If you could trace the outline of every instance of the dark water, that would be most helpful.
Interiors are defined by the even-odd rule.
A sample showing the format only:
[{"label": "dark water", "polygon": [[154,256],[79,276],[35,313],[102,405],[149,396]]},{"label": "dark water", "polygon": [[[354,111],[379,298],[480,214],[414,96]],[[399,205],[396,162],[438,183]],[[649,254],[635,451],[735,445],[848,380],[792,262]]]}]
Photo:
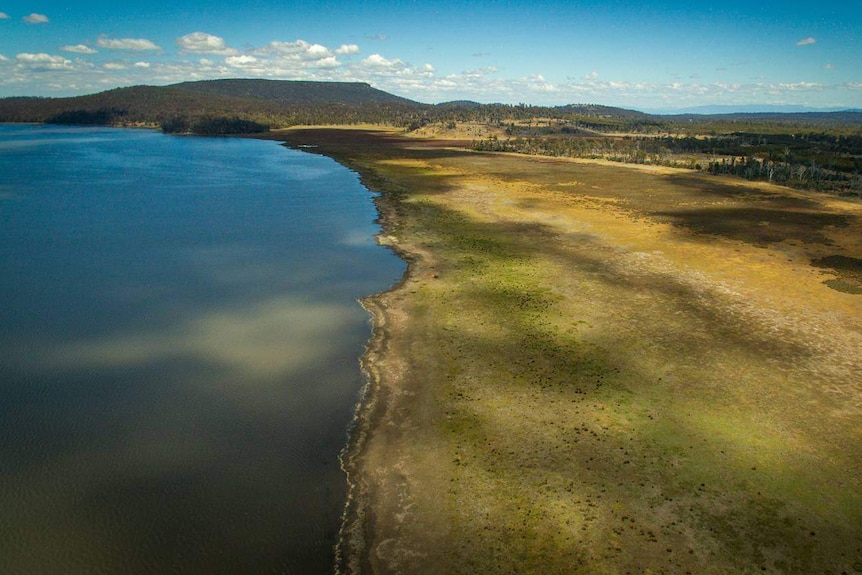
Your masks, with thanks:
[{"label": "dark water", "polygon": [[323,157],[288,150],[273,142],[173,137],[145,131],[0,125],[0,574],[187,574],[328,573],[346,487],[337,460],[362,380],[357,360],[369,335],[368,318],[355,299],[387,288],[403,273],[403,263],[372,240],[377,230],[371,196],[353,173]]}]

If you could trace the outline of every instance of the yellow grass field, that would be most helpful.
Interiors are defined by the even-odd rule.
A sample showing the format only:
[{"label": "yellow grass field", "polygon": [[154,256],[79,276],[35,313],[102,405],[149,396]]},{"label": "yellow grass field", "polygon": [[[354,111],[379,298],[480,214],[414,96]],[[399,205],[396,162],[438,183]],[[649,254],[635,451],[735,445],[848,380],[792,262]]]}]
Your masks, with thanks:
[{"label": "yellow grass field", "polygon": [[404,137],[381,131],[304,129],[278,134],[294,146],[309,145],[358,171],[378,198],[384,230],[381,238],[410,262],[409,274],[397,288],[366,300],[377,328],[364,362],[370,385],[353,446],[345,461],[354,490],[338,566],[344,573],[587,574],[862,573],[862,205],[829,197],[685,172],[468,151],[451,142]]}]

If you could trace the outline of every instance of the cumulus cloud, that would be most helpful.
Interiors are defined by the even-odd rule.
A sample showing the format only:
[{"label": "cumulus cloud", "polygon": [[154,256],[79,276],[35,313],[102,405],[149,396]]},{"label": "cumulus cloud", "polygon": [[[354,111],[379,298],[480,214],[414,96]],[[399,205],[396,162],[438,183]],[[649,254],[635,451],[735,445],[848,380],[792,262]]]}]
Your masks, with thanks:
[{"label": "cumulus cloud", "polygon": [[49,23],[49,18],[45,15],[36,13],[32,13],[28,15],[23,17],[24,21],[30,24],[40,24]]},{"label": "cumulus cloud", "polygon": [[98,53],[98,51],[88,46],[81,44],[76,45],[69,45],[61,47],[60,49],[67,52],[85,55],[89,55]]},{"label": "cumulus cloud", "polygon": [[328,48],[318,44],[312,44],[306,51],[306,55],[311,59],[317,59],[326,58],[330,56],[330,52]]},{"label": "cumulus cloud", "polygon": [[16,56],[16,61],[27,68],[41,70],[68,70],[72,69],[72,62],[61,56],[53,56],[46,53],[21,53]]},{"label": "cumulus cloud", "polygon": [[128,66],[120,62],[109,62],[104,64],[103,68],[107,70],[117,71],[118,70],[124,70],[128,69]]},{"label": "cumulus cloud", "polygon": [[318,60],[314,62],[314,67],[325,68],[333,68],[338,67],[342,64],[333,56],[328,56]]},{"label": "cumulus cloud", "polygon": [[113,50],[134,51],[157,51],[162,49],[148,39],[139,38],[139,39],[128,38],[122,39],[112,39],[105,36],[100,36],[97,40],[96,45],[102,48]]},{"label": "cumulus cloud", "polygon": [[9,61],[9,59],[3,55],[1,53],[0,56],[0,62],[5,62]]},{"label": "cumulus cloud", "polygon": [[339,55],[347,55],[358,54],[360,51],[359,46],[355,44],[344,44],[335,50],[335,53]]},{"label": "cumulus cloud", "polygon": [[816,43],[816,39],[813,37],[808,37],[798,41],[796,44],[798,46],[803,46],[812,45]]},{"label": "cumulus cloud", "polygon": [[[466,70],[461,74],[465,77],[472,78],[477,78],[489,75],[497,72],[499,70],[494,66],[488,66],[483,68]],[[433,67],[431,67],[431,71],[433,71]]]},{"label": "cumulus cloud", "polygon": [[7,13],[3,12],[0,12],[0,20],[9,19],[10,17]]},{"label": "cumulus cloud", "polygon": [[403,67],[403,63],[400,59],[390,60],[379,54],[373,54],[362,60],[362,64],[374,68],[392,68]]},{"label": "cumulus cloud", "polygon": [[599,76],[598,72],[594,71],[582,77],[584,78],[582,79],[587,81],[594,80],[595,80],[599,78]]},{"label": "cumulus cloud", "polygon": [[524,83],[530,91],[542,93],[543,92],[557,92],[560,88],[553,83],[549,82],[542,74],[535,74],[523,80]]},{"label": "cumulus cloud", "polygon": [[147,69],[151,67],[151,64],[148,62],[140,61],[134,63],[134,67],[137,68],[143,69]]},{"label": "cumulus cloud", "polygon": [[235,67],[245,67],[251,64],[254,64],[258,62],[258,59],[252,56],[246,55],[241,55],[239,56],[233,56],[225,58],[225,63],[230,66]]},{"label": "cumulus cloud", "polygon": [[240,52],[233,48],[228,47],[224,39],[217,36],[202,32],[195,32],[185,35],[177,39],[176,43],[183,53],[206,54],[211,54],[227,56],[237,56]]},{"label": "cumulus cloud", "polygon": [[317,60],[331,56],[332,54],[330,50],[324,46],[317,44],[312,44],[300,39],[294,42],[273,41],[263,47],[253,51],[254,55],[268,56],[272,56],[297,60]]},{"label": "cumulus cloud", "polygon": [[289,76],[295,79],[300,77],[312,79],[309,75],[316,69],[320,80],[333,80],[332,72],[323,72],[327,70],[333,70],[342,66],[341,62],[337,59],[336,54],[349,53],[355,53],[353,45],[343,45],[334,52],[327,47],[319,44],[315,44],[299,39],[294,42],[274,41],[264,46],[248,51],[249,55],[259,58],[258,69],[272,77],[282,77]]}]

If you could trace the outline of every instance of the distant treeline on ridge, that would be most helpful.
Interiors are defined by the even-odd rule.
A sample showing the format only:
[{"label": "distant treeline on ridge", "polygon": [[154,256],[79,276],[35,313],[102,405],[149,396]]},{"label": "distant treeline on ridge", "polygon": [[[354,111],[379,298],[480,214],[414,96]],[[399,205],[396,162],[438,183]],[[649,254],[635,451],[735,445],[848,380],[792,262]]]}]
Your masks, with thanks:
[{"label": "distant treeline on ridge", "polygon": [[350,124],[379,124],[415,130],[429,126],[446,130],[467,123],[478,126],[473,146],[476,150],[608,159],[621,162],[657,164],[687,168],[862,197],[862,111],[663,116],[595,104],[583,104],[549,107],[525,105],[485,104],[469,101],[455,101],[433,105],[417,102],[373,88],[370,84],[242,79],[187,82],[166,86],[135,86],[70,98],[17,97],[0,99],[0,122],[24,122],[161,128],[164,132],[209,135],[252,134],[299,125]]}]

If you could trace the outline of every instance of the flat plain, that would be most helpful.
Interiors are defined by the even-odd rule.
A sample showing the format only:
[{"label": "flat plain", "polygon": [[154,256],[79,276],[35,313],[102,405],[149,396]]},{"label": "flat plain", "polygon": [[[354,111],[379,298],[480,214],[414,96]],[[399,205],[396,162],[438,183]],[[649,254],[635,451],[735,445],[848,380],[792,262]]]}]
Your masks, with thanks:
[{"label": "flat plain", "polygon": [[862,204],[829,196],[669,169],[469,151],[459,142],[406,137],[382,130],[296,129],[276,134],[293,146],[311,146],[358,171],[377,199],[384,231],[379,238],[411,263],[403,283],[364,302],[374,315],[375,333],[364,361],[369,383],[352,449],[345,459],[353,494],[339,554],[342,573],[700,573],[861,573],[862,564]]}]

